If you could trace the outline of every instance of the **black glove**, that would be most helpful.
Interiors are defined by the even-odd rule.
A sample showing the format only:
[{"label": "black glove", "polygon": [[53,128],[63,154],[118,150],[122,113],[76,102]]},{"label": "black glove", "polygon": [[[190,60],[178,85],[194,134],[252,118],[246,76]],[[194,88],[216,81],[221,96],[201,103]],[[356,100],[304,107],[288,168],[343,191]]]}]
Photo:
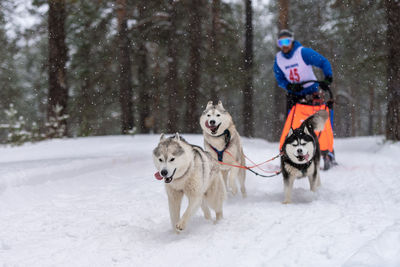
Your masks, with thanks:
[{"label": "black glove", "polygon": [[333,80],[333,78],[331,76],[326,76],[324,80],[329,86],[332,82]]},{"label": "black glove", "polygon": [[332,82],[332,77],[328,76],[326,76],[323,82],[322,80],[319,84],[319,86],[320,86],[322,90],[328,91],[329,90],[329,86]]},{"label": "black glove", "polygon": [[332,100],[328,100],[327,103],[326,103],[329,109],[333,109],[334,101]]},{"label": "black glove", "polygon": [[294,92],[299,92],[303,90],[303,86],[301,84],[297,84],[289,83],[286,87],[286,89],[291,91]]}]

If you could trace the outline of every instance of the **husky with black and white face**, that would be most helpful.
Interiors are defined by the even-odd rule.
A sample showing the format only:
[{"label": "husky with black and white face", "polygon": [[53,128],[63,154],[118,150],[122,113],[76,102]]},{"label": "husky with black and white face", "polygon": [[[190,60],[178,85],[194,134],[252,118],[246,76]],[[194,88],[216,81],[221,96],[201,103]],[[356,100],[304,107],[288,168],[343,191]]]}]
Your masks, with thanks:
[{"label": "husky with black and white face", "polygon": [[[178,133],[174,136],[167,138],[162,134],[158,145],[153,151],[153,160],[157,171],[155,175],[157,179],[164,180],[168,199],[170,217],[173,229],[177,232],[184,230],[189,220],[199,207],[201,206],[206,219],[211,219],[209,207],[216,211],[216,221],[220,220],[223,216],[223,202],[226,197],[226,192],[223,180],[220,172],[219,165],[209,154],[200,147],[187,143]],[[181,217],[180,210],[183,195],[186,195],[189,201],[188,207]]]},{"label": "husky with black and white face", "polygon": [[287,204],[291,202],[291,194],[294,182],[297,178],[308,177],[310,185],[310,190],[314,192],[321,185],[319,169],[320,161],[320,150],[317,137],[314,131],[322,131],[328,118],[328,114],[325,110],[321,110],[308,118],[302,123],[300,127],[294,130],[290,129],[288,134],[282,147],[281,166],[284,183],[284,190],[285,198],[283,203]]},{"label": "husky with black and white face", "polygon": [[[211,154],[213,158],[221,162],[233,165],[245,165],[245,159],[239,133],[236,129],[231,116],[228,111],[226,111],[220,100],[217,105],[214,105],[212,101],[209,101],[200,118],[200,125],[203,131],[204,145],[205,150]],[[221,171],[226,185],[233,195],[236,195],[238,190],[236,183],[236,178],[239,182],[241,191],[243,197],[247,196],[245,185],[245,169],[234,167],[227,165],[221,165]]]}]

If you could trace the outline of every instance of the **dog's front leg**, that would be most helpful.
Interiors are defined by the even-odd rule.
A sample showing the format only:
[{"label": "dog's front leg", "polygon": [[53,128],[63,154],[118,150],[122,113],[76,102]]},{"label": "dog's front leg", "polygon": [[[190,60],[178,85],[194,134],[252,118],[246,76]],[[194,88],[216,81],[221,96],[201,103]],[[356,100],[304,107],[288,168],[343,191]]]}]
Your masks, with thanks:
[{"label": "dog's front leg", "polygon": [[211,220],[211,215],[210,210],[208,206],[207,202],[205,198],[203,198],[202,202],[201,207],[203,211],[205,219],[209,220],[210,218]]},{"label": "dog's front leg", "polygon": [[238,191],[237,185],[236,182],[236,178],[237,178],[239,173],[239,169],[235,167],[234,167],[229,171],[228,180],[228,187],[231,191],[233,195],[236,195]]},{"label": "dog's front leg", "polygon": [[180,217],[180,209],[183,196],[183,191],[178,191],[167,187],[168,202],[169,206],[170,218],[173,229],[175,229],[175,227]]},{"label": "dog's front leg", "polygon": [[187,223],[191,217],[196,211],[200,206],[202,201],[202,196],[201,194],[198,194],[194,195],[188,195],[188,199],[189,201],[188,206],[182,217],[176,225],[176,227],[175,225],[177,231],[181,231],[185,229],[187,224]]},{"label": "dog's front leg", "polygon": [[321,185],[320,179],[319,172],[314,173],[313,175],[309,176],[310,188],[311,191],[316,192],[317,188]]},{"label": "dog's front leg", "polygon": [[308,175],[310,186],[310,190],[314,192],[316,192],[317,188],[321,185],[320,179],[319,170],[317,166],[318,165],[314,165],[314,169],[312,173],[313,174]]},{"label": "dog's front leg", "polygon": [[293,185],[295,178],[291,177],[284,177],[284,185],[285,201],[284,199],[283,204],[287,204],[291,203],[291,194],[293,186]]}]

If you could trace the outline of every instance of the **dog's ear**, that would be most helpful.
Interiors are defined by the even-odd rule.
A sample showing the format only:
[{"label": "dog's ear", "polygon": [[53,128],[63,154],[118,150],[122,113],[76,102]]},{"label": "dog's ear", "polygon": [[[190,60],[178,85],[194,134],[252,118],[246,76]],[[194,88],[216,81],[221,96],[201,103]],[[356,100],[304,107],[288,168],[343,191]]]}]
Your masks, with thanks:
[{"label": "dog's ear", "polygon": [[311,134],[307,126],[305,126],[304,129],[304,133],[308,135],[312,135]]},{"label": "dog's ear", "polygon": [[224,108],[221,101],[218,101],[218,106],[219,108],[224,110]]},{"label": "dog's ear", "polygon": [[161,133],[160,137],[160,141],[164,140],[165,138],[165,134],[163,133]]},{"label": "dog's ear", "polygon": [[213,105],[213,101],[209,101],[207,104],[206,109],[208,109],[212,107]]},{"label": "dog's ear", "polygon": [[291,136],[293,134],[293,130],[294,129],[290,128],[288,133],[287,138]]},{"label": "dog's ear", "polygon": [[178,141],[180,141],[180,136],[178,132],[175,134],[175,139]]}]

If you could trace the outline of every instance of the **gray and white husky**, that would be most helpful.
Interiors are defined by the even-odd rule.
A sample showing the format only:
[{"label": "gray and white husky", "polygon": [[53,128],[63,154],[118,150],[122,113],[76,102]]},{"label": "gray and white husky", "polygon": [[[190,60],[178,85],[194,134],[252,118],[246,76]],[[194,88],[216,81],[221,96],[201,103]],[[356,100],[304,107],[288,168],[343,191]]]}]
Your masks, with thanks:
[{"label": "gray and white husky", "polygon": [[322,131],[324,127],[325,123],[328,118],[328,114],[325,110],[321,110],[309,117],[302,123],[300,127],[294,130],[290,129],[288,134],[282,147],[281,166],[284,184],[284,190],[285,198],[283,203],[286,204],[291,202],[291,196],[294,180],[307,176],[310,184],[310,190],[314,192],[320,185],[320,149],[317,137],[314,131]]},{"label": "gray and white husky", "polygon": [[[158,145],[153,151],[153,157],[154,163],[157,169],[156,178],[160,179],[164,179],[168,200],[170,216],[173,229],[177,232],[184,230],[189,220],[199,207],[201,206],[206,219],[211,219],[209,207],[216,211],[216,221],[220,220],[223,216],[223,202],[226,197],[226,191],[219,168],[219,164],[206,152],[200,147],[187,143],[178,133],[174,136],[167,138],[162,134]],[[180,210],[183,195],[186,195],[188,199],[188,207],[180,218]]]},{"label": "gray and white husky", "polygon": [[[204,148],[217,160],[224,163],[232,165],[245,165],[245,159],[239,134],[234,124],[231,116],[224,108],[220,100],[217,105],[213,105],[213,101],[209,101],[200,118],[200,124],[203,131],[204,141]],[[236,178],[239,182],[241,191],[243,197],[246,197],[245,178],[245,169],[234,167],[227,165],[221,165],[221,171],[227,188],[231,190],[232,194],[236,195],[237,191]]]}]

